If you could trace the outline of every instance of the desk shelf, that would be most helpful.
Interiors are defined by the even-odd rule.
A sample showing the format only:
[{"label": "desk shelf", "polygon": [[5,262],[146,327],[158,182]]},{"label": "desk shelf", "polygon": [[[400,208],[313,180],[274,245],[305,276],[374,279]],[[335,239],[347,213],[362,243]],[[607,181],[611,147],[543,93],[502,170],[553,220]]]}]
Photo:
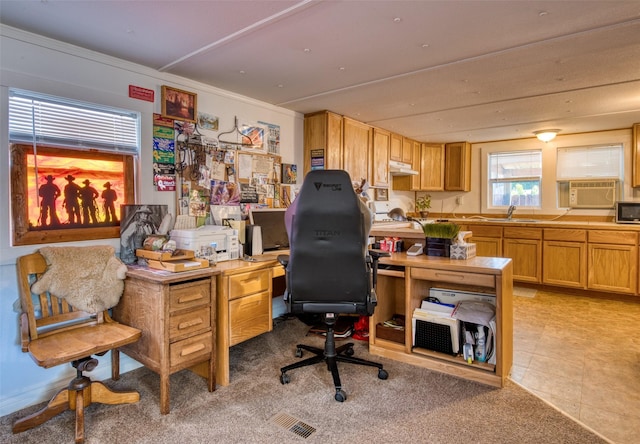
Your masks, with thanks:
[{"label": "desk shelf", "polygon": [[[403,265],[405,269],[404,273],[395,271],[391,273],[384,270],[378,275],[377,295],[378,303],[374,314],[370,318],[370,328],[369,347],[372,354],[416,365],[498,387],[503,387],[510,373],[513,357],[513,341],[512,264],[510,259],[478,257],[466,260],[452,260],[448,258],[429,257],[424,255],[408,256],[404,253],[394,253],[388,258],[381,259],[382,263],[392,265]],[[482,293],[496,297],[496,364],[482,363],[475,361],[470,364],[460,355],[455,356],[418,347],[413,347],[413,328],[411,320],[415,309],[420,307],[422,301],[433,287]],[[377,336],[376,326],[390,318],[396,313],[405,315],[404,344]]]}]

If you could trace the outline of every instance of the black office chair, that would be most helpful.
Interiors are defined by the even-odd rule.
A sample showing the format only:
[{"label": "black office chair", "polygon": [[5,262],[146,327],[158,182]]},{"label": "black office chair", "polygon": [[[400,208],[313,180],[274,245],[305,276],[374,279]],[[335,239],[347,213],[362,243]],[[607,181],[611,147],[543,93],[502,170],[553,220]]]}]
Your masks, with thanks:
[{"label": "black office chair", "polygon": [[278,256],[279,261],[286,268],[286,288],[284,296],[288,311],[292,314],[322,314],[327,327],[325,347],[321,349],[301,344],[297,344],[296,357],[302,357],[302,350],[313,352],[315,356],[281,368],[281,384],[290,383],[289,370],[318,363],[325,362],[333,377],[336,392],[335,399],[341,403],[348,397],[342,387],[337,366],[338,361],[378,367],[378,378],[387,380],[388,374],[381,364],[353,357],[353,343],[348,343],[336,348],[334,332],[334,325],[339,314],[372,315],[376,304],[375,286],[378,258],[389,253],[367,250],[367,236],[366,227],[370,226],[361,210],[348,173],[341,170],[315,170],[307,174],[299,194],[293,204],[295,211],[289,228],[290,254]]}]

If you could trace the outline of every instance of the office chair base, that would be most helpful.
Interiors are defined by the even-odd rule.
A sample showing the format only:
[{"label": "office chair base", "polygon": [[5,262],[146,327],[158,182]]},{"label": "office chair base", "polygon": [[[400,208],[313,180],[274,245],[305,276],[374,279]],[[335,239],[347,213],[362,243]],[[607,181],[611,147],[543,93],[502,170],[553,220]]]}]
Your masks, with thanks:
[{"label": "office chair base", "polygon": [[344,402],[347,398],[347,394],[342,388],[337,365],[337,362],[343,362],[374,367],[378,368],[378,378],[384,380],[388,379],[388,373],[381,364],[354,357],[353,343],[348,343],[335,348],[335,354],[329,353],[325,350],[299,343],[296,347],[296,357],[303,357],[303,349],[314,354],[314,356],[308,358],[281,368],[281,373],[280,380],[282,384],[287,384],[291,381],[287,372],[297,368],[313,365],[322,362],[326,362],[327,368],[332,374],[333,379],[336,392],[334,397],[337,402]]}]

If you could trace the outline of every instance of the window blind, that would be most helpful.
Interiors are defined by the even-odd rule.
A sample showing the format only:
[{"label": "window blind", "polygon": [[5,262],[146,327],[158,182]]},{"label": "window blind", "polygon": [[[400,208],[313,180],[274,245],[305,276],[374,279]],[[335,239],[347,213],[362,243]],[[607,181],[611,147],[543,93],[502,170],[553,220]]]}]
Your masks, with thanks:
[{"label": "window blind", "polygon": [[9,141],[14,143],[45,144],[63,146],[78,149],[95,149],[114,152],[124,152],[134,154],[139,153],[139,113],[62,98],[16,89],[9,89]]},{"label": "window blind", "polygon": [[495,180],[519,178],[541,178],[541,151],[533,151],[515,152],[493,153],[489,155],[489,176],[490,180]]},{"label": "window blind", "polygon": [[607,145],[603,146],[569,147],[557,149],[557,164],[556,179],[559,181],[573,179],[608,178],[622,179],[623,173],[623,150],[622,145]]}]

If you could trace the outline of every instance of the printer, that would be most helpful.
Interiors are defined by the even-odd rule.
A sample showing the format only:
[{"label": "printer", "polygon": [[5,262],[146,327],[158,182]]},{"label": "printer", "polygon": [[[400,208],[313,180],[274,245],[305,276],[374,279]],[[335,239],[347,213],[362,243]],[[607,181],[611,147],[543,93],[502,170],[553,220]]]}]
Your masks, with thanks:
[{"label": "printer", "polygon": [[239,258],[239,243],[237,231],[227,226],[215,225],[204,225],[200,227],[188,229],[175,229],[170,231],[170,239],[175,241],[178,249],[189,250],[193,251],[196,258],[210,259],[209,257],[214,247],[216,254],[216,261],[222,261],[231,260]]}]

